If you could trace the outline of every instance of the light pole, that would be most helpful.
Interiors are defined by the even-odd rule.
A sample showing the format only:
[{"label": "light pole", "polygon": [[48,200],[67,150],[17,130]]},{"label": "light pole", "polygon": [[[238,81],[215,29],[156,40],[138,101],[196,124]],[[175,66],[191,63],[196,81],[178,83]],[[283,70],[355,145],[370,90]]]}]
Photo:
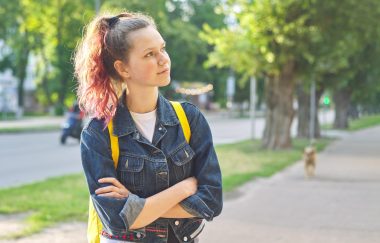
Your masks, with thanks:
[{"label": "light pole", "polygon": [[4,88],[2,86],[0,82],[0,92],[2,100],[2,108],[1,106],[2,110],[2,116],[3,120],[5,120],[7,116],[6,111],[6,107],[5,109],[6,104],[6,100]]},{"label": "light pole", "polygon": [[315,132],[315,127],[316,109],[316,86],[315,81],[312,81],[312,83],[310,93],[310,116],[309,131],[310,145],[313,145],[315,137],[314,138]]},{"label": "light pole", "polygon": [[230,73],[227,79],[226,91],[227,99],[227,108],[229,112],[229,116],[233,115],[232,114],[233,108],[233,99],[235,92],[235,77],[232,70],[230,70]]},{"label": "light pole", "polygon": [[255,116],[256,98],[256,79],[252,76],[251,75],[250,82],[250,110],[251,128],[251,132],[252,140],[256,139],[255,138]]},{"label": "light pole", "polygon": [[96,14],[98,14],[100,10],[100,4],[101,6],[100,0],[95,0],[95,8]]}]

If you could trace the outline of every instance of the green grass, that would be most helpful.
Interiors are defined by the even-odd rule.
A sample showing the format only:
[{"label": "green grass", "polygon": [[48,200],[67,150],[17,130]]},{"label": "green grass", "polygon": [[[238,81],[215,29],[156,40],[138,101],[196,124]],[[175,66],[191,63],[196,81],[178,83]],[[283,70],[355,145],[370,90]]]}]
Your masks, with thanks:
[{"label": "green grass", "polygon": [[9,236],[11,238],[16,238],[37,232],[46,227],[58,222],[78,220],[84,222],[87,218],[88,196],[88,190],[86,186],[84,177],[81,173],[80,175],[75,175],[53,178],[40,182],[18,187],[5,189],[0,189],[0,214],[9,214],[23,212],[31,212],[26,220],[27,226],[25,230]]},{"label": "green grass", "polygon": [[328,124],[324,124],[319,127],[323,130],[332,130],[333,128],[333,124],[329,123]]},{"label": "green grass", "polygon": [[47,125],[43,126],[25,127],[1,128],[0,129],[0,134],[15,133],[35,132],[56,131],[57,131],[61,129],[62,128],[58,125]]},{"label": "green grass", "polygon": [[[349,120],[349,126],[348,131],[356,131],[362,129],[368,128],[373,126],[380,125],[380,115],[366,115],[354,120]],[[333,124],[325,124],[320,127],[324,130],[329,130],[334,129],[333,126]]]},{"label": "green grass", "polygon": [[[8,113],[0,112],[0,121],[4,121],[17,120],[16,118],[16,114],[12,112],[6,112]],[[23,117],[29,117],[33,118],[34,117],[40,117],[49,115],[45,112],[25,112],[23,115]]]},{"label": "green grass", "polygon": [[[37,232],[46,227],[62,221],[71,221],[75,220],[82,221],[87,221],[88,195],[88,190],[83,174],[53,178],[40,182],[18,187],[6,189],[0,189],[0,214],[8,214],[26,212],[31,212],[27,219],[27,226],[25,230],[9,236],[11,238],[15,238],[28,235]],[[245,141],[233,144],[215,146],[221,167],[223,176],[223,183],[224,191],[227,192],[249,180],[256,177],[267,177],[281,170],[287,166],[301,159],[303,148],[308,144],[308,140],[293,140],[294,145],[294,149],[288,150],[276,151],[262,150],[258,141]],[[316,142],[318,149],[322,149],[328,144],[329,140],[323,139]]]},{"label": "green grass", "polygon": [[32,111],[34,112],[25,112],[24,115],[26,117],[38,117],[50,115],[46,112],[36,111]]},{"label": "green grass", "polygon": [[349,130],[351,131],[355,131],[366,128],[378,125],[380,125],[380,115],[371,115],[369,116],[364,116],[358,119],[350,121]]},{"label": "green grass", "polygon": [[[225,192],[231,191],[231,190],[249,180],[256,177],[268,177],[301,159],[304,147],[308,145],[308,140],[294,139],[293,142],[293,148],[288,150],[282,150],[274,151],[261,149],[260,141],[244,141],[239,143],[217,146],[216,149],[223,176],[223,187]],[[326,139],[321,139],[316,142],[317,149],[320,150],[327,146],[330,140]]]},{"label": "green grass", "polygon": [[11,112],[0,112],[0,121],[7,120],[15,120],[16,118],[16,117],[15,113]]}]

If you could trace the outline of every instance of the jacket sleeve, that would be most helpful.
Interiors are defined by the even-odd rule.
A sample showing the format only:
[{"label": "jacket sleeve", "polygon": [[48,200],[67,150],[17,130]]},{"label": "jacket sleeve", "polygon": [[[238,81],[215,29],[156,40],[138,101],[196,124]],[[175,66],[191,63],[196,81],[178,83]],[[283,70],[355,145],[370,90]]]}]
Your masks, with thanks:
[{"label": "jacket sleeve", "polygon": [[191,133],[190,145],[193,149],[195,153],[193,160],[193,164],[194,168],[193,172],[198,182],[198,189],[196,193],[181,202],[180,204],[186,211],[195,216],[211,221],[216,216],[220,214],[223,206],[222,185],[222,180],[220,168],[213,144],[210,128],[205,118],[198,108],[189,103],[185,103],[184,106],[190,125]]},{"label": "jacket sleeve", "polygon": [[102,131],[102,128],[91,128],[91,123],[82,131],[81,138],[81,155],[83,168],[87,181],[92,201],[106,231],[115,234],[122,232],[126,232],[140,213],[145,203],[145,199],[140,198],[136,195],[130,193],[127,198],[119,199],[99,196],[94,193],[96,189],[110,185],[98,183],[99,178],[110,177],[118,178],[117,176],[111,154],[108,130]]}]

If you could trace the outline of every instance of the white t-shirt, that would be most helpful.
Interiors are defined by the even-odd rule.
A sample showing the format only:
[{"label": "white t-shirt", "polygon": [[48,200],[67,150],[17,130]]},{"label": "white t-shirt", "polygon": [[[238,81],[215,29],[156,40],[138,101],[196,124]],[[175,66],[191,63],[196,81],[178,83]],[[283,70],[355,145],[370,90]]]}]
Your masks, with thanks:
[{"label": "white t-shirt", "polygon": [[140,113],[130,112],[131,115],[139,132],[148,140],[152,142],[155,126],[157,114],[157,109],[147,113]]}]

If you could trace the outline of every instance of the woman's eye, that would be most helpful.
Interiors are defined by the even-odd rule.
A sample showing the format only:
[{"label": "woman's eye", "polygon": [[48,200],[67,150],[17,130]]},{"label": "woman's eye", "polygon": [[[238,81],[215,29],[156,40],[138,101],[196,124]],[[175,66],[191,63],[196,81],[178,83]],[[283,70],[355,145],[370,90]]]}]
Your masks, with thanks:
[{"label": "woman's eye", "polygon": [[149,57],[153,55],[153,52],[149,52],[147,55],[146,53],[146,57]]}]

